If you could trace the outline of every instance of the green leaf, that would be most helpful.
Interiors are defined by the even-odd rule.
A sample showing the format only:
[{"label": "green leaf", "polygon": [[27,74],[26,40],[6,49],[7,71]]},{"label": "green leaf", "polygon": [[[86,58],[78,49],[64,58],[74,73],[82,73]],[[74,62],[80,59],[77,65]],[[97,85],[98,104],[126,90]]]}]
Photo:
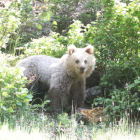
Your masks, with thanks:
[{"label": "green leaf", "polygon": [[17,102],[15,103],[19,106],[22,106],[22,103],[21,102]]},{"label": "green leaf", "polygon": [[33,96],[32,94],[28,94],[27,96],[30,100],[31,98],[32,100]]},{"label": "green leaf", "polygon": [[140,80],[139,79],[135,79],[137,80],[134,80],[135,85],[136,84],[140,83]]},{"label": "green leaf", "polygon": [[130,84],[129,87],[130,89],[136,86],[136,84],[132,83],[134,84]]},{"label": "green leaf", "polygon": [[138,86],[138,90],[140,93],[140,86]]},{"label": "green leaf", "polygon": [[7,92],[3,92],[2,94],[4,97],[8,97],[9,96]]},{"label": "green leaf", "polygon": [[57,25],[57,22],[55,21],[54,20],[52,24],[55,26]]},{"label": "green leaf", "polygon": [[38,29],[42,30],[42,26],[43,25],[39,24],[37,26]]},{"label": "green leaf", "polygon": [[42,18],[47,16],[47,13],[46,12],[42,12],[40,16],[38,17]]},{"label": "green leaf", "polygon": [[10,107],[8,108],[9,112],[12,112],[10,113],[14,112],[12,108],[13,107]]},{"label": "green leaf", "polygon": [[119,110],[121,108],[118,106],[113,107],[117,110]]},{"label": "green leaf", "polygon": [[132,101],[131,106],[134,106],[135,104],[135,102],[133,102]]},{"label": "green leaf", "polygon": [[115,96],[112,96],[112,99],[115,99]]},{"label": "green leaf", "polygon": [[96,106],[99,104],[96,102],[95,105]]},{"label": "green leaf", "polygon": [[2,106],[3,110],[7,111],[6,110],[8,109],[4,106]]},{"label": "green leaf", "polygon": [[90,14],[86,14],[88,15],[86,16],[90,18],[92,16]]},{"label": "green leaf", "polygon": [[24,99],[24,102],[29,102],[31,100],[27,99]]},{"label": "green leaf", "polygon": [[106,103],[112,101],[110,99],[106,99],[105,101]]}]

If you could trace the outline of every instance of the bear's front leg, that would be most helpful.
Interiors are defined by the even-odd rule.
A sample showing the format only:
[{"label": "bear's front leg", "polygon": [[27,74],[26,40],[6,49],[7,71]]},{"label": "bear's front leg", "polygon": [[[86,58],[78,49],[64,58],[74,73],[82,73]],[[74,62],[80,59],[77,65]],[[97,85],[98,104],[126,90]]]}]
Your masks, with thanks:
[{"label": "bear's front leg", "polygon": [[74,108],[74,109],[79,108],[80,108],[84,107],[85,93],[85,79],[81,79],[78,81],[74,82],[71,89],[72,101],[71,101]]},{"label": "bear's front leg", "polygon": [[58,84],[56,84],[50,87],[50,88],[48,92],[49,98],[51,102],[50,105],[51,103],[51,109],[52,107],[53,112],[58,113],[62,113],[63,111],[63,109],[66,105],[67,107],[69,94],[71,83],[65,81],[65,83],[62,83],[62,82]]},{"label": "bear's front leg", "polygon": [[61,90],[58,89],[54,87],[50,88],[50,90],[48,92],[49,98],[51,102],[50,103],[51,107],[53,111],[54,112],[58,113],[62,113],[61,99]]}]

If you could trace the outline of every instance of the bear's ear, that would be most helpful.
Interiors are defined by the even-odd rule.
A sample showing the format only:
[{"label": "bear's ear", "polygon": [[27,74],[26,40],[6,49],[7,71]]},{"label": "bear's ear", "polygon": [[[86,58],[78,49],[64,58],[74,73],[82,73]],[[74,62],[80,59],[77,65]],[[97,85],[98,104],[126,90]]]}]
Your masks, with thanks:
[{"label": "bear's ear", "polygon": [[71,55],[76,51],[76,47],[74,45],[70,45],[68,48],[68,54]]},{"label": "bear's ear", "polygon": [[89,45],[85,48],[85,52],[90,53],[88,54],[93,54],[94,50],[93,46]]}]

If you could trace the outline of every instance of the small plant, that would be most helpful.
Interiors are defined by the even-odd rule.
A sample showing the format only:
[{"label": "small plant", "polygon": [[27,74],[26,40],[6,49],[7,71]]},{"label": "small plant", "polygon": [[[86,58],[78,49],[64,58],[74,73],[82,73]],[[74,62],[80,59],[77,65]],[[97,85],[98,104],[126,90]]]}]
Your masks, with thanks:
[{"label": "small plant", "polygon": [[80,21],[76,20],[75,20],[73,24],[70,25],[70,29],[69,29],[67,38],[69,46],[71,44],[73,44],[78,47],[85,47],[85,43],[84,45],[83,41],[85,29],[85,27]]},{"label": "small plant", "polygon": [[20,19],[16,17],[20,16],[19,15],[18,11],[17,13],[14,9],[12,10],[4,9],[1,11],[0,22],[0,49],[2,48],[6,48],[6,46],[7,48],[6,43],[8,43],[10,35],[13,34],[15,34],[16,28],[17,30],[19,23],[20,25]]},{"label": "small plant", "polygon": [[50,7],[51,10],[53,14],[51,18],[55,21],[55,31],[59,32],[61,34],[67,34],[69,27],[73,22],[73,20],[78,20],[85,25],[92,23],[90,22],[96,20],[96,12],[101,9],[101,2],[97,1],[85,0],[87,1],[75,0],[71,0],[69,3],[69,0],[57,0],[49,2],[52,3]]},{"label": "small plant", "polygon": [[67,113],[63,113],[63,114],[58,115],[57,120],[58,118],[58,123],[61,125],[68,126],[66,127],[70,126],[71,122],[71,119],[70,121],[69,117]]},{"label": "small plant", "polygon": [[[132,93],[130,89],[132,89],[132,85],[135,85],[134,84],[130,84],[130,86],[126,89],[122,90],[118,89],[111,90],[109,96],[110,98],[99,97],[99,98],[94,99],[94,101],[93,105],[97,106],[100,105],[104,106],[104,111],[110,116],[107,118],[111,119],[109,121],[119,120],[124,118],[127,119],[132,119],[133,116],[135,116],[134,119],[137,120],[138,120],[138,118],[137,114],[133,114],[138,111],[140,107],[140,98],[139,100],[137,92],[133,93]],[[136,87],[138,83],[138,81],[137,80],[137,84],[135,84]]]},{"label": "small plant", "polygon": [[138,40],[140,39],[139,28],[139,20],[140,18],[139,13],[140,5],[135,1],[131,2],[128,4],[121,3],[118,5],[115,4],[115,1],[111,0],[107,1],[103,1],[104,9],[103,7],[104,12],[101,12],[101,17],[88,26],[87,32],[85,32],[84,41],[94,45],[95,49],[95,57],[97,58],[97,62],[96,66],[102,69],[103,76],[100,80],[100,86],[103,90],[103,97],[98,98],[94,104],[95,105],[99,104],[105,106],[107,113],[116,118],[123,118],[129,112],[133,113],[139,110],[139,95],[140,91],[139,89],[140,85],[139,81],[140,73],[140,68],[139,64],[140,60],[140,46]]},{"label": "small plant", "polygon": [[24,110],[28,110],[29,105],[29,101],[33,100],[32,99],[32,95],[30,94],[28,94],[28,90],[25,87],[26,82],[27,84],[27,80],[26,78],[22,76],[21,71],[22,73],[21,69],[17,68],[13,68],[8,65],[6,59],[8,59],[7,57],[1,54],[0,55],[0,60],[1,58],[0,65],[1,65],[0,70],[0,112],[1,120],[5,119],[10,117],[10,114],[20,112],[20,111],[24,112]]},{"label": "small plant", "polygon": [[33,39],[32,42],[25,44],[25,48],[26,48],[24,51],[26,55],[43,55],[43,54],[55,57],[61,57],[64,53],[65,55],[66,49],[67,51],[67,46],[73,44],[77,46],[78,47],[84,47],[86,46],[84,42],[83,44],[84,30],[86,30],[81,28],[85,26],[79,21],[74,21],[74,22],[70,27],[67,37],[63,36],[62,37],[59,33],[51,32],[49,37],[44,37],[37,39]]},{"label": "small plant", "polygon": [[30,0],[23,0],[17,1],[19,0],[13,0],[7,8],[3,8],[0,12],[1,12],[0,19],[0,48],[3,52],[15,54],[19,54],[18,55],[22,53],[22,49],[24,48],[24,44],[30,41],[31,41],[32,38],[38,38],[43,35],[48,36],[51,29],[51,22],[49,21],[51,14],[52,13],[44,8],[44,10],[41,10],[41,7],[37,7],[40,9],[40,15],[36,14],[34,5],[34,1]]},{"label": "small plant", "polygon": [[57,41],[60,38],[56,39],[53,37],[43,37],[38,39],[33,39],[32,42],[28,43],[25,45],[27,49],[25,50],[25,54],[28,55],[44,55],[42,54],[56,57],[60,57],[65,53],[66,49],[61,42]]}]

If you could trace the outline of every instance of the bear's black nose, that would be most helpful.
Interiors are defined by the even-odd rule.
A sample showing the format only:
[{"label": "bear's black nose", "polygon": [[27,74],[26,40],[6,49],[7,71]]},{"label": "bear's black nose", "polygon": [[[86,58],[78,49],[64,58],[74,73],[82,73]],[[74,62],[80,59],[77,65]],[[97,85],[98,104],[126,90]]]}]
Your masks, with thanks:
[{"label": "bear's black nose", "polygon": [[84,72],[85,68],[84,67],[80,67],[80,72]]}]

